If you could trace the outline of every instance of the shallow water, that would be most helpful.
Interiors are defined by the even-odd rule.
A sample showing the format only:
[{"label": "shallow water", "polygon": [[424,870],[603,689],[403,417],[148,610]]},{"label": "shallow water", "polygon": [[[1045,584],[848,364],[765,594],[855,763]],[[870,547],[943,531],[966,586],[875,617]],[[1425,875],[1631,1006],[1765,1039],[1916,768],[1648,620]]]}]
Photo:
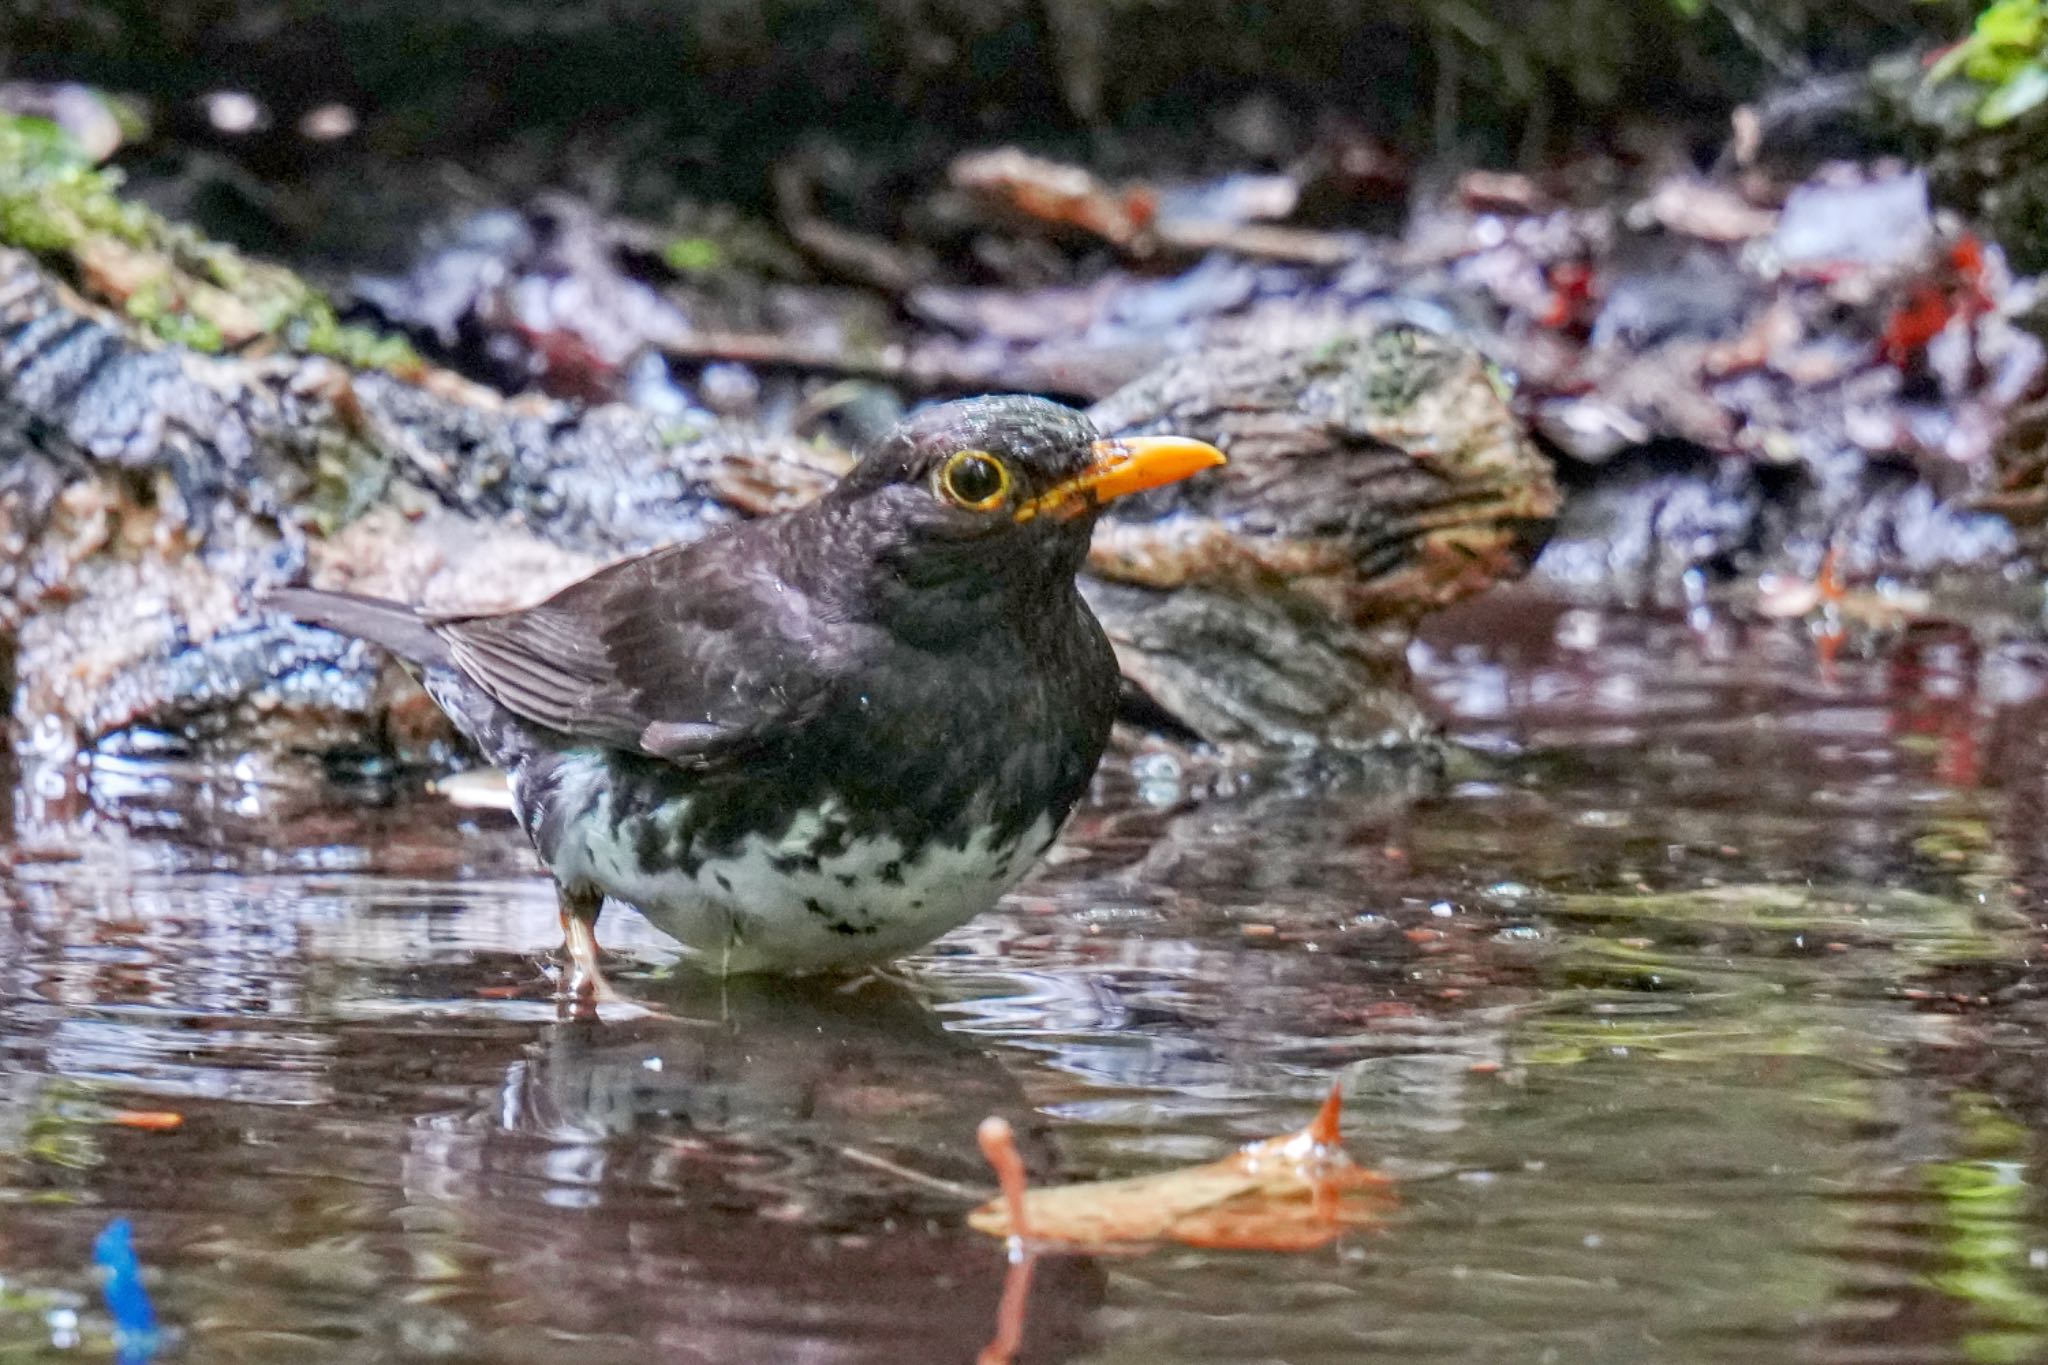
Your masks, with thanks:
[{"label": "shallow water", "polygon": [[[558,1021],[541,970],[555,911],[506,820],[427,799],[304,806],[265,792],[109,767],[96,782],[135,834],[88,833],[77,861],[25,861],[0,881],[0,1359],[107,1356],[90,1244],[111,1217],[130,1216],[174,1356],[194,1360],[971,1361],[995,1333],[1005,1257],[961,1217],[990,1184],[972,1137],[985,1114],[1010,1115],[1040,1172],[1080,1179],[1166,1169],[1302,1124],[1332,1077],[1343,1078],[1349,1149],[1399,1180],[1385,1225],[1304,1254],[1182,1250],[1038,1263],[1019,1360],[2016,1361],[2048,1357],[2048,1213],[2037,1194],[2048,1105],[2040,925],[2048,912],[2046,666],[2026,649],[1928,629],[1829,660],[1802,627],[1602,615],[1512,597],[1442,628],[1416,663],[1470,753],[1420,799],[1407,779],[1339,783],[1181,773],[1159,758],[1113,767],[1052,865],[1020,894],[919,961],[909,981],[844,990],[703,986],[665,974],[662,940],[621,913],[607,918],[619,986],[663,1015]],[[122,1111],[176,1112],[175,1130],[129,1126]]]}]

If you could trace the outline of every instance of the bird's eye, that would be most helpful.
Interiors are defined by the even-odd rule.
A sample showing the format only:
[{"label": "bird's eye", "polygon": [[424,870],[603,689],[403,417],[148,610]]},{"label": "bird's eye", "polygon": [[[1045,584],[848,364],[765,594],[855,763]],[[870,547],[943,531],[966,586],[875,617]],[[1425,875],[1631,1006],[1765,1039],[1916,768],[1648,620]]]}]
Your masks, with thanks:
[{"label": "bird's eye", "polygon": [[964,450],[952,455],[940,470],[938,482],[941,493],[949,500],[968,510],[983,511],[993,508],[1003,500],[1010,488],[1010,475],[1002,461],[984,451]]}]

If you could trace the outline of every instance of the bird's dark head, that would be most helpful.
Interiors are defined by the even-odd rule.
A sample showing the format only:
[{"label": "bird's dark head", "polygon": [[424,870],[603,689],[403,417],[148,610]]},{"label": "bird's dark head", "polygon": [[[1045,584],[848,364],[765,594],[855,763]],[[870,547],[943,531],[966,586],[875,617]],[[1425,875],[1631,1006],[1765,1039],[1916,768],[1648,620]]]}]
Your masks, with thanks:
[{"label": "bird's dark head", "polygon": [[908,585],[952,588],[952,595],[1025,594],[1069,585],[1086,555],[1090,532],[1100,508],[1120,496],[1173,482],[1225,461],[1222,453],[1205,443],[1170,436],[1104,440],[1086,415],[1063,405],[1035,397],[1004,395],[954,401],[924,409],[900,423],[828,496],[827,501],[871,541],[867,548],[879,565]]}]

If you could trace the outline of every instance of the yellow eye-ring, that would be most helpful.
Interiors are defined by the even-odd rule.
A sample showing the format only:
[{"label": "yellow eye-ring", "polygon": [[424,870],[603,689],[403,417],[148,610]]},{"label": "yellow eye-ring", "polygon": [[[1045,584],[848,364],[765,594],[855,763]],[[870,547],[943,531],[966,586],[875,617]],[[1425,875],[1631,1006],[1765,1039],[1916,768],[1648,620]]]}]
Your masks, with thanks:
[{"label": "yellow eye-ring", "polygon": [[944,497],[967,510],[986,511],[998,506],[1008,494],[1011,486],[1010,474],[1003,462],[987,452],[972,449],[959,451],[950,456],[939,472],[938,487]]}]

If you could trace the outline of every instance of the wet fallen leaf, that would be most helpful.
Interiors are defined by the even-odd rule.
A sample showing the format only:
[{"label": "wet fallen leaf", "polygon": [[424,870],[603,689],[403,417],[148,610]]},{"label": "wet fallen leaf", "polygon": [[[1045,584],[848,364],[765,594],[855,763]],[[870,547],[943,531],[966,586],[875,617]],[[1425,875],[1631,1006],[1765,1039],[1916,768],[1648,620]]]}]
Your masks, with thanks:
[{"label": "wet fallen leaf", "polygon": [[1153,1175],[1035,1190],[1028,1189],[1009,1123],[997,1117],[983,1121],[978,1137],[1003,1186],[1004,1195],[969,1214],[970,1226],[995,1236],[1019,1238],[1028,1244],[1091,1251],[1133,1249],[1168,1241],[1209,1248],[1290,1251],[1318,1248],[1350,1229],[1377,1223],[1393,1201],[1387,1177],[1355,1163],[1339,1144],[1340,1089],[1335,1085],[1314,1121],[1302,1131],[1249,1145],[1227,1158],[1204,1165]]},{"label": "wet fallen leaf", "polygon": [[1550,206],[1549,196],[1531,177],[1516,173],[1478,170],[1466,173],[1457,183],[1458,200],[1471,211],[1518,214],[1531,214],[1543,211]]},{"label": "wet fallen leaf", "polygon": [[1736,188],[1687,178],[1675,178],[1665,182],[1630,215],[1632,220],[1645,216],[1673,233],[1724,244],[1738,244],[1773,233],[1777,225],[1777,213],[1752,205]]},{"label": "wet fallen leaf", "polygon": [[1156,216],[1156,197],[1147,189],[1116,190],[1083,168],[1031,155],[1013,147],[961,155],[951,165],[948,176],[954,186],[1023,218],[1053,226],[1080,230],[1128,251],[1140,248]]}]

